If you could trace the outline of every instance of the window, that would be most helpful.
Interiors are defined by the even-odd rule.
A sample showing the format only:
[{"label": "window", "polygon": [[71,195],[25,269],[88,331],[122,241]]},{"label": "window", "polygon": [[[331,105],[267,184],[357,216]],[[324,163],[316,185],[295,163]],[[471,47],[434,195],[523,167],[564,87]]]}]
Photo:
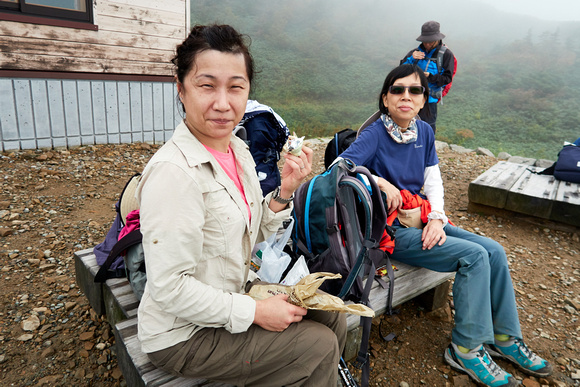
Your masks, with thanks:
[{"label": "window", "polygon": [[92,23],[92,6],[93,0],[0,0],[0,12],[6,12],[24,15],[40,16],[44,17],[67,20],[87,22]]}]

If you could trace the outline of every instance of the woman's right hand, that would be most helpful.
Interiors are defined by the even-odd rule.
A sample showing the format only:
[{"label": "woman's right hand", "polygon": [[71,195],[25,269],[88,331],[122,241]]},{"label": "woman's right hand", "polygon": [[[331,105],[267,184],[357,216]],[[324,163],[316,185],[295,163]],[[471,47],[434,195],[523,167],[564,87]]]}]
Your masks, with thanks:
[{"label": "woman's right hand", "polygon": [[379,177],[377,182],[379,187],[382,191],[386,193],[387,197],[387,213],[390,214],[395,210],[401,208],[403,202],[401,194],[399,189],[389,182],[383,178]]},{"label": "woman's right hand", "polygon": [[280,332],[284,331],[292,323],[301,321],[307,310],[301,307],[291,304],[287,302],[288,295],[281,294],[262,300],[256,301],[256,308],[255,312],[254,323],[269,331]]}]

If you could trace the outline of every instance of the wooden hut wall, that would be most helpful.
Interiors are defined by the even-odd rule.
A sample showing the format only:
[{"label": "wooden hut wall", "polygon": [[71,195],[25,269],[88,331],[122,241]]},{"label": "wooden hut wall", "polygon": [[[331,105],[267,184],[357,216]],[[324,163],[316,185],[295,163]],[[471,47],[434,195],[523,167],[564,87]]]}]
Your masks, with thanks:
[{"label": "wooden hut wall", "polygon": [[176,125],[181,119],[176,101],[175,85],[171,82],[114,81],[41,79],[0,78],[0,138],[3,150],[69,147],[94,144],[144,142],[161,143],[169,139]]},{"label": "wooden hut wall", "polygon": [[0,24],[0,61],[2,69],[119,74],[129,74],[167,76],[172,76],[171,58],[177,44],[183,40],[186,34],[186,0],[165,0],[161,1],[141,0],[100,0],[95,2],[95,20],[98,30],[88,30],[2,20]]},{"label": "wooden hut wall", "polygon": [[[175,99],[176,93],[172,78],[172,65],[170,61],[176,46],[185,38],[189,11],[189,0],[100,0],[94,2],[94,24],[98,26],[97,30],[69,28],[4,20],[0,20],[0,69],[19,73],[0,76],[0,150],[62,147],[102,143],[122,143],[138,141],[163,142],[169,137],[180,118]],[[36,75],[28,77],[27,71]]]}]

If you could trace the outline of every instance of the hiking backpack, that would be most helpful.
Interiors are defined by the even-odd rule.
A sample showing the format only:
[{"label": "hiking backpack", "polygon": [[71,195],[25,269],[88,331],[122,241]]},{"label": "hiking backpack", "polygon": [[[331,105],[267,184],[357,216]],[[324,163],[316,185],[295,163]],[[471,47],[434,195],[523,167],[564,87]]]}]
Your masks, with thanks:
[{"label": "hiking backpack", "polygon": [[268,106],[259,103],[250,99],[247,104],[246,111],[243,118],[234,130],[235,134],[246,142],[256,165],[256,171],[262,190],[264,196],[280,185],[281,181],[278,163],[282,149],[288,138],[289,131],[284,121]]},{"label": "hiking backpack", "polygon": [[[439,101],[441,101],[444,96],[446,96],[452,86],[454,76],[455,76],[457,69],[457,60],[455,56],[454,57],[454,67],[452,73],[452,80],[442,88],[441,93],[441,97],[440,95]],[[447,50],[447,46],[443,44],[441,48],[439,50],[437,56],[437,65],[438,73],[440,73],[444,54]]]},{"label": "hiking backpack", "polygon": [[356,140],[357,136],[357,132],[349,128],[346,128],[336,133],[328,144],[325,150],[325,154],[324,159],[325,169],[328,169],[334,160],[343,152]]},{"label": "hiking backpack", "polygon": [[[457,60],[454,55],[454,59],[452,75],[452,79],[449,83],[445,85],[439,90],[435,92],[430,89],[430,96],[438,99],[438,102],[441,101],[444,96],[446,96],[452,86],[453,80],[457,70]],[[431,61],[435,61],[437,68],[437,73],[440,74],[442,69],[443,57],[448,48],[444,43],[438,51],[434,60],[431,56],[428,61],[425,67],[425,72],[428,67]],[[405,58],[411,57],[413,53],[416,49],[412,49],[414,50],[409,51]]]},{"label": "hiking backpack", "polygon": [[[394,234],[386,223],[385,199],[369,171],[365,167],[357,166],[350,160],[340,159],[326,171],[300,186],[295,192],[293,216],[295,220],[293,240],[296,253],[304,256],[311,272],[324,272],[341,273],[342,279],[324,282],[321,289],[340,298],[368,305],[370,292],[377,267],[385,265],[389,276],[389,295],[387,301],[387,313],[391,313],[394,280],[394,273],[387,253],[380,249],[379,243],[386,229],[390,232],[390,236],[394,239]],[[355,364],[358,368],[363,368],[363,386],[369,377],[368,344],[372,319],[368,317],[361,317],[363,332],[360,349]],[[368,276],[366,284],[362,284],[365,276]],[[387,285],[381,280],[383,286]]]},{"label": "hiking backpack", "polygon": [[[93,248],[96,256],[98,251],[109,251],[106,260],[100,264],[100,268],[95,277],[94,282],[104,283],[109,278],[127,277],[136,296],[140,300],[144,291],[146,280],[145,259],[142,244],[142,235],[140,231],[138,214],[134,212],[137,206],[134,194],[141,175],[137,173],[131,177],[124,187],[119,200],[116,205],[117,216],[104,242]],[[115,226],[118,221],[123,225],[120,229]],[[114,235],[116,241],[111,247],[111,239]]]},{"label": "hiking backpack", "polygon": [[580,183],[580,146],[573,144],[567,144],[562,148],[558,154],[557,161],[555,162],[549,167],[538,173],[544,175],[552,175],[558,180],[576,183]]}]

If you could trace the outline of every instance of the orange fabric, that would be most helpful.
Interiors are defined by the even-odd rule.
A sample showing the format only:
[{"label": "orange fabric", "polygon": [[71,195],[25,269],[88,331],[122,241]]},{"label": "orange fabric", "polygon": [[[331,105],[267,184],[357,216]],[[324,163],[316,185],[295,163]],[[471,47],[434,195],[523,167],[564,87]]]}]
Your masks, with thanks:
[{"label": "orange fabric", "polygon": [[[421,207],[421,219],[424,223],[428,223],[428,215],[431,211],[431,206],[428,200],[424,199],[418,195],[413,195],[407,190],[402,190],[400,191],[403,201],[402,209],[411,209]],[[379,249],[392,253],[396,242],[390,238],[386,231],[384,231],[380,242]],[[387,224],[391,227],[398,213],[396,209],[387,217]]]},{"label": "orange fabric", "polygon": [[392,254],[393,250],[394,250],[395,242],[388,234],[386,230],[384,230],[383,233],[382,237],[379,243],[379,249],[380,249],[389,253]]},{"label": "orange fabric", "polygon": [[[418,195],[413,195],[407,190],[401,190],[400,192],[403,202],[402,209],[411,209],[421,207],[421,219],[424,223],[428,223],[428,215],[431,211],[431,206],[428,200],[424,199]],[[398,213],[396,209],[389,216],[388,214],[387,223],[388,225],[392,225]]]}]

